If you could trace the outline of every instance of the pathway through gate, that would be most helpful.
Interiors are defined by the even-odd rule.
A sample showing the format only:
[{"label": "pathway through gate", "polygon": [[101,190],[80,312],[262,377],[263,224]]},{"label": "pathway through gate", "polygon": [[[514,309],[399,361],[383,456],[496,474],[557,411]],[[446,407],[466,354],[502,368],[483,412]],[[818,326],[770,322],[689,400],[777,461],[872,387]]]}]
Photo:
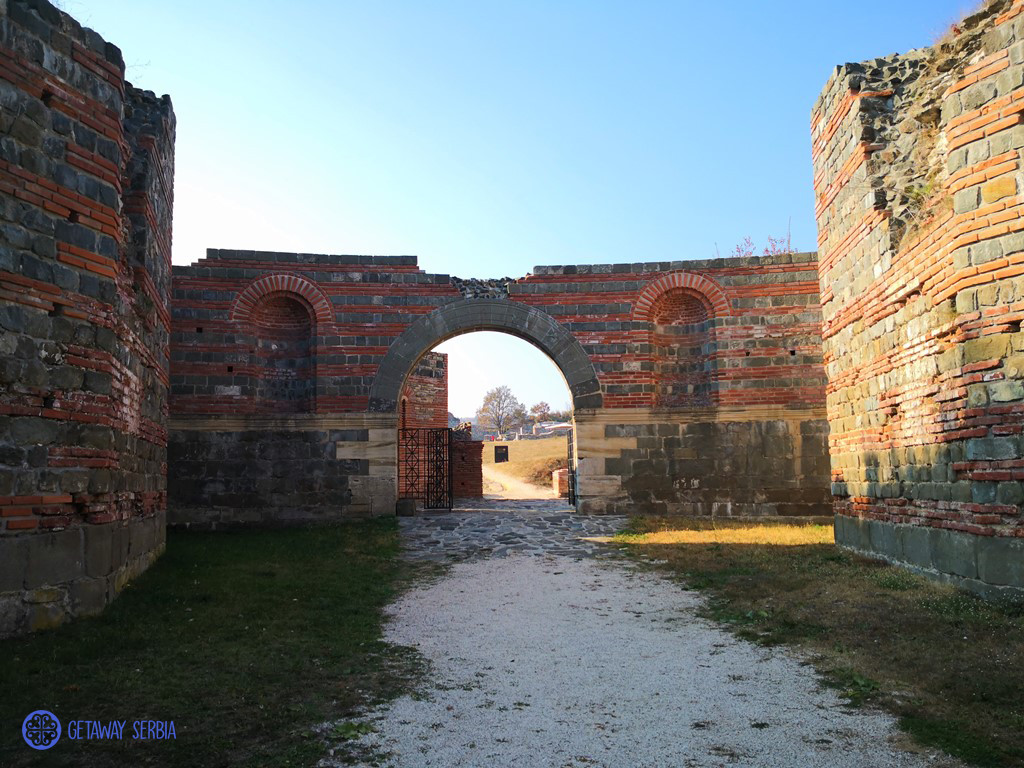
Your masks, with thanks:
[{"label": "pathway through gate", "polygon": [[399,520],[407,558],[453,563],[444,576],[405,593],[389,610],[387,641],[415,647],[431,664],[419,690],[366,715],[375,732],[338,746],[338,765],[348,765],[349,750],[369,747],[388,756],[376,764],[399,768],[525,768],[750,767],[938,768],[956,765],[943,756],[910,752],[889,715],[847,708],[832,689],[823,688],[810,667],[781,649],[753,646],[698,616],[701,599],[678,584],[637,568],[604,540],[627,522],[622,517],[580,516],[558,511],[548,501],[475,512],[433,513]]}]

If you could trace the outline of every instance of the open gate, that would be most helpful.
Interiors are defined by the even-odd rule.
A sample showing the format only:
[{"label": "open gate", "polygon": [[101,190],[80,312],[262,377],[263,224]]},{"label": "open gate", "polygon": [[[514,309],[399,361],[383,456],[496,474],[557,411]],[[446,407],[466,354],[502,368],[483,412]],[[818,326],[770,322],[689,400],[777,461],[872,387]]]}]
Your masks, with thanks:
[{"label": "open gate", "polygon": [[567,464],[568,472],[567,476],[568,492],[568,503],[572,506],[576,507],[577,495],[577,486],[576,465],[574,457],[574,431],[570,429],[567,433]]},{"label": "open gate", "polygon": [[399,430],[399,453],[398,462],[399,498],[409,498],[421,500],[425,509],[453,509],[451,448],[453,431],[449,428],[415,428]]}]

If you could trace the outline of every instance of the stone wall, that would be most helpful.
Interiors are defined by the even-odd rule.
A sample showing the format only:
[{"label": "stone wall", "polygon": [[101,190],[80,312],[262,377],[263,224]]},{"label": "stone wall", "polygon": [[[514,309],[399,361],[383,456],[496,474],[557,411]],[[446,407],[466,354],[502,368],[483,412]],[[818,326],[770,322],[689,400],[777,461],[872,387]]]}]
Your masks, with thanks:
[{"label": "stone wall", "polygon": [[999,0],[968,17],[936,46],[907,54],[838,67],[811,114],[819,238],[824,357],[829,380],[827,397],[837,541],[990,594],[1024,589],[1024,525],[1021,521],[1024,471],[1024,333],[1024,223],[1020,150],[1024,145],[1024,3]]},{"label": "stone wall", "polygon": [[[246,335],[258,310],[271,296],[307,308],[309,370],[316,370],[309,413],[287,420],[287,428],[319,430],[327,422],[358,437],[334,444],[341,457],[365,460],[346,468],[351,497],[330,514],[391,513],[396,491],[397,434],[403,388],[424,355],[445,338],[475,330],[502,330],[532,342],[550,355],[568,380],[574,401],[581,510],[594,513],[628,511],[714,515],[820,514],[830,509],[816,257],[812,254],[631,264],[539,267],[521,280],[469,281],[420,271],[415,258],[212,251],[195,265],[174,268],[172,311],[171,439],[200,467],[205,450],[187,451],[193,433],[263,429],[277,410],[253,395],[252,372],[238,367],[259,341]],[[182,522],[208,502],[205,497],[178,500],[174,452],[171,463],[172,519]]]},{"label": "stone wall", "polygon": [[120,51],[43,0],[9,0],[0,5],[0,340],[0,636],[54,625],[71,616],[97,612],[164,550],[164,536],[171,215],[175,121],[169,100],[127,85]]},{"label": "stone wall", "polygon": [[[368,507],[354,508],[352,479],[368,475],[368,459],[345,456],[345,446],[368,440],[369,429],[330,429],[326,423],[283,417],[258,423],[253,418],[235,428],[223,424],[217,429],[171,430],[168,451],[168,477],[170,492],[169,524],[185,527],[212,529],[248,524],[273,525],[325,522],[336,519],[342,509],[355,516],[372,512]],[[393,512],[393,502],[390,510],[380,509],[377,513]]]}]

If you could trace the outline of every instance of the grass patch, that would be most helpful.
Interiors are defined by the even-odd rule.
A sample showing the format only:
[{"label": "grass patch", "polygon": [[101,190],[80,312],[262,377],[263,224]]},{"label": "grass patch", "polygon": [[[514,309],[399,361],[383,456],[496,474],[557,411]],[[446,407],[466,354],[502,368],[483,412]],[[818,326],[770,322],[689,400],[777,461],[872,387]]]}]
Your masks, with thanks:
[{"label": "grass patch", "polygon": [[[520,441],[484,443],[483,463],[493,466],[502,473],[521,481],[546,488],[551,488],[551,471],[567,466],[567,439],[563,436],[533,440],[524,440]],[[495,464],[493,446],[508,445],[510,460],[506,463]]]},{"label": "grass patch", "polygon": [[[397,594],[402,577],[395,520],[376,520],[308,530],[251,531],[232,533],[169,533],[166,554],[99,617],[75,622],[58,630],[0,643],[0,719],[4,723],[0,754],[1,765],[106,766],[306,766],[323,756],[322,743],[309,730],[319,723],[351,717],[364,705],[398,694],[417,669],[418,658],[411,650],[389,646],[381,641],[382,608]],[[49,752],[34,752],[20,740],[22,718],[35,709],[51,709],[65,725],[71,720],[128,720],[123,741],[72,741],[64,736]],[[134,741],[129,737],[135,719],[174,720],[176,737],[174,741]]]},{"label": "grass patch", "polygon": [[772,523],[758,524],[664,518],[635,518],[617,539],[634,553],[648,556],[662,569],[709,595],[704,613],[730,627],[736,634],[762,644],[787,644],[809,650],[827,686],[836,688],[853,707],[870,702],[888,709],[918,742],[944,750],[973,765],[999,768],[1024,764],[1024,659],[1024,608],[1018,604],[992,604],[946,585],[936,584],[904,570],[840,550],[831,541],[831,527]]}]

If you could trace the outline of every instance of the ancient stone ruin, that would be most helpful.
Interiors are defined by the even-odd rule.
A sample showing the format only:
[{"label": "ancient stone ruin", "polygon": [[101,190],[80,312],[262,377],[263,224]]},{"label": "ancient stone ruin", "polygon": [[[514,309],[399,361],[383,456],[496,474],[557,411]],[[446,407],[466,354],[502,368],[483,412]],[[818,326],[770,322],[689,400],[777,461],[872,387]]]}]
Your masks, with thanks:
[{"label": "ancient stone ruin", "polygon": [[[399,469],[401,427],[447,427],[447,362],[429,351],[446,338],[477,330],[503,331],[525,339],[549,355],[564,375],[573,399],[576,507],[582,513],[680,514],[710,516],[836,516],[836,541],[989,594],[1024,594],[1024,332],[1024,256],[1020,156],[1024,141],[1024,0],[994,0],[933,49],[837,68],[813,111],[812,127],[820,253],[730,259],[539,267],[524,277],[468,281],[422,270],[414,257],[347,256],[215,250],[188,267],[170,267],[174,119],[169,100],[129,86],[119,50],[42,0],[0,2],[0,324],[0,636],[40,628],[99,610],[163,551],[165,524],[208,527],[324,522],[369,515],[393,515],[408,486]],[[455,439],[450,450],[460,494],[475,495],[481,444]]]},{"label": "ancient stone ruin", "polygon": [[1024,523],[1022,519],[1024,464],[1024,231],[1021,150],[1024,145],[1024,2],[1002,0],[968,17],[934,48],[837,68],[811,114],[819,240],[823,349],[828,380],[828,409],[837,541],[993,595],[1024,587]]},{"label": "ancient stone ruin", "polygon": [[[213,251],[193,266],[173,268],[169,513],[172,523],[279,522],[393,512],[397,498],[397,430],[405,413],[405,426],[447,426],[447,406],[424,383],[444,380],[423,355],[444,339],[471,330],[499,330],[524,338],[548,353],[566,376],[574,399],[581,512],[625,511],[730,515],[825,514],[830,507],[815,258],[807,253],[760,259],[536,268],[533,275],[507,283],[508,298],[465,298],[449,276],[423,273],[413,257],[364,257]],[[276,397],[266,397],[270,370],[288,371]],[[283,368],[267,368],[266,354],[290,359]],[[289,347],[279,338],[286,325],[294,331]],[[409,400],[410,382],[420,395]]]},{"label": "ancient stone ruin", "polygon": [[169,98],[136,89],[125,81],[121,51],[45,2],[0,2],[0,326],[0,520],[0,634],[52,626],[70,616],[97,612],[163,551],[165,541],[167,400],[174,119]]}]

